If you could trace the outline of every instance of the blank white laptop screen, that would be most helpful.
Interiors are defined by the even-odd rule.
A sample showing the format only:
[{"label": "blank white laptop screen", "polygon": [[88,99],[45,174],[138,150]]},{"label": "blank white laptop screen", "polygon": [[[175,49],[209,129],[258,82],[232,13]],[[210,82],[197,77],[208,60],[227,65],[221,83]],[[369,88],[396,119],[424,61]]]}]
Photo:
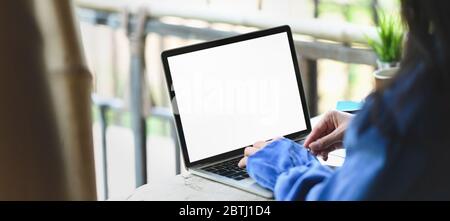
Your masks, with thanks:
[{"label": "blank white laptop screen", "polygon": [[178,109],[180,117],[190,161],[193,162],[241,148],[252,144],[256,141],[262,141],[306,130],[307,126],[304,117],[303,108],[291,54],[287,32],[267,36],[197,51],[169,57],[168,61]]}]

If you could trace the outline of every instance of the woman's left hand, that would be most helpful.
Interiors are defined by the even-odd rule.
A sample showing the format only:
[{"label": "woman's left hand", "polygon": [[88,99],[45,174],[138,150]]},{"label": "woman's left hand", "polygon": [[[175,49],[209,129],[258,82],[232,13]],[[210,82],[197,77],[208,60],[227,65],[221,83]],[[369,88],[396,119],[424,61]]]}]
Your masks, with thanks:
[{"label": "woman's left hand", "polygon": [[278,138],[265,142],[266,141],[259,141],[255,143],[251,146],[245,148],[244,153],[244,157],[239,161],[238,166],[241,168],[247,167],[246,166],[248,158],[248,157],[254,154],[258,151],[265,147],[268,144],[278,139]]}]

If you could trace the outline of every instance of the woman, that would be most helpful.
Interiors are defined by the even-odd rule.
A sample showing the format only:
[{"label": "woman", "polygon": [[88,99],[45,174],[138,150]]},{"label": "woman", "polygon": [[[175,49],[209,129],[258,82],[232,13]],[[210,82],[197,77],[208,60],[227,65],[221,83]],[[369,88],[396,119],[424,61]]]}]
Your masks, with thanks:
[{"label": "woman", "polygon": [[[368,97],[362,110],[355,116],[335,111],[327,113],[322,120],[313,130],[304,143],[305,148],[300,148],[298,144],[284,138],[276,140],[268,144],[260,142],[245,150],[245,158],[241,160],[240,167],[246,166],[250,176],[265,187],[273,190],[277,200],[450,200],[450,132],[450,3],[446,1],[401,0],[403,18],[407,24],[409,33],[401,68],[394,81],[384,89],[375,92]],[[334,170],[320,164],[313,155],[321,155],[326,159],[328,153],[338,146],[342,140],[348,156],[342,168]]]}]

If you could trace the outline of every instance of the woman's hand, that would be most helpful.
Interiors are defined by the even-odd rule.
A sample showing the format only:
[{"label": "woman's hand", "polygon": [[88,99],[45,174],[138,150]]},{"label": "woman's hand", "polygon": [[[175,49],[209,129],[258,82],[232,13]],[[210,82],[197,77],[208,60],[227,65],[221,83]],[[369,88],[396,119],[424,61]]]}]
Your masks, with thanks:
[{"label": "woman's hand", "polygon": [[265,142],[266,141],[259,141],[253,144],[253,145],[246,148],[245,147],[244,153],[244,157],[239,161],[238,166],[241,168],[247,167],[246,166],[248,158],[248,157],[254,154],[258,151],[263,148],[268,144],[273,141],[277,140],[278,138]]},{"label": "woman's hand", "polygon": [[313,129],[312,131],[306,139],[303,145],[310,150],[313,155],[321,155],[325,161],[328,159],[328,153],[334,150],[342,147],[342,141],[349,122],[353,115],[348,113],[337,111],[328,111]]}]

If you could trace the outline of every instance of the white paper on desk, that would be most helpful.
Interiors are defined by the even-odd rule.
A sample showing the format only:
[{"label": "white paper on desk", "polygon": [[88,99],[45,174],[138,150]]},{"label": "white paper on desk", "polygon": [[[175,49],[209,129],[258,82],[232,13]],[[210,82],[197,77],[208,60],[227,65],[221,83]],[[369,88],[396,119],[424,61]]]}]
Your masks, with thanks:
[{"label": "white paper on desk", "polygon": [[327,162],[326,160],[325,162],[321,157],[318,157],[319,162],[323,165],[326,165],[332,167],[341,167],[343,164],[345,160],[346,154],[345,149],[339,149],[329,153]]}]

